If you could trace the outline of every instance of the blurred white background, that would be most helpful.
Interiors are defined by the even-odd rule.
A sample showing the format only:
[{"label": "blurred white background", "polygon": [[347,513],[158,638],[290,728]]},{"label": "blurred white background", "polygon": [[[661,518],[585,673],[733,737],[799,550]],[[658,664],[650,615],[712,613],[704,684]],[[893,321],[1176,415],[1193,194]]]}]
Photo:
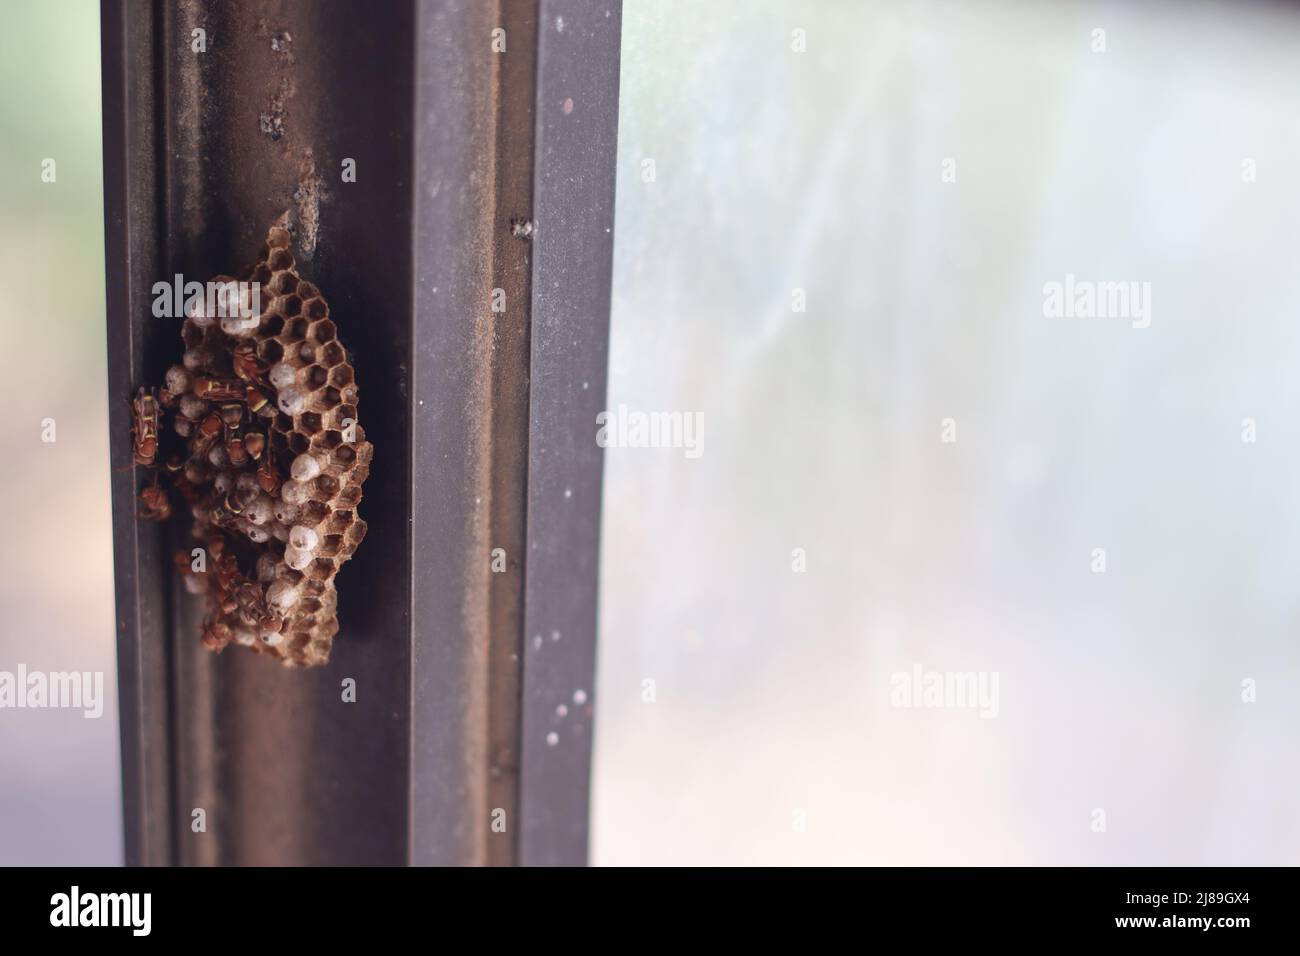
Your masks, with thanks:
[{"label": "blurred white background", "polygon": [[[625,6],[609,407],[703,413],[703,457],[660,448],[607,450],[593,854],[596,863],[1279,864],[1300,862],[1296,746],[1300,723],[1300,501],[1300,279],[1294,244],[1300,213],[1300,12],[1266,3],[911,3],[631,0]],[[892,708],[890,674],[925,670],[998,672],[1000,713]],[[1151,321],[1044,318],[1043,285],[1077,279],[1151,283]],[[792,548],[806,549],[807,572],[792,573]],[[942,419],[955,419],[957,442],[941,443]],[[807,312],[792,312],[793,289],[806,289]],[[1106,549],[1106,573],[1092,573],[1094,548]],[[1244,418],[1257,422],[1257,441],[1242,443]],[[792,52],[793,30],[806,30],[806,53]],[[1243,183],[1243,159],[1255,160],[1257,181]],[[1246,678],[1256,680],[1257,702],[1241,700]],[[946,158],[956,160],[956,182],[941,179]]]}]

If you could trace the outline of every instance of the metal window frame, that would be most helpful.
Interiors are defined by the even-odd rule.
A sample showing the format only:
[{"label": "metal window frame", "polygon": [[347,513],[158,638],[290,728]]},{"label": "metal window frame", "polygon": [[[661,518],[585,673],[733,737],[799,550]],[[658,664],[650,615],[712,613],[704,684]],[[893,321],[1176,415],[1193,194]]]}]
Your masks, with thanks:
[{"label": "metal window frame", "polygon": [[[594,426],[605,397],[621,18],[617,0],[390,0],[386,3],[104,0],[101,8],[112,486],[126,856],[128,864],[581,864],[586,862],[602,459]],[[338,578],[342,627],[330,666],[310,672],[287,671],[240,651],[211,656],[196,645],[193,608],[178,591],[166,557],[185,531],[138,523],[125,398],[144,382],[157,382],[178,350],[178,328],[150,315],[151,284],[177,272],[201,280],[251,261],[267,225],[287,207],[306,225],[319,213],[318,241],[302,269],[328,296],[361,385],[360,417],[377,452],[361,509],[371,534]],[[357,183],[338,182],[341,158],[357,160]],[[357,703],[341,702],[341,678],[357,680]],[[292,55],[272,49],[270,36],[289,33]],[[491,312],[492,289],[505,290],[506,313]],[[507,571],[491,571],[493,548],[506,551]],[[189,48],[195,29],[205,30],[207,52]],[[206,832],[191,829],[191,811],[206,812]],[[506,52],[491,49],[496,28],[506,30]],[[268,113],[281,124],[273,138],[260,121]]]}]

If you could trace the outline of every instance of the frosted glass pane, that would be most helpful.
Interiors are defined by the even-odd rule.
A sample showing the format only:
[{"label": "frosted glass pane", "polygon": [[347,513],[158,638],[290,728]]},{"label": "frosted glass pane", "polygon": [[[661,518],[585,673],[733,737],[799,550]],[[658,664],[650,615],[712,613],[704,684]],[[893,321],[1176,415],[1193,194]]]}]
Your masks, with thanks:
[{"label": "frosted glass pane", "polygon": [[[616,413],[680,412],[703,428],[689,447],[608,447],[606,457],[593,846],[595,863],[1283,864],[1300,860],[1296,812],[1300,593],[1300,322],[1295,237],[1300,215],[1300,19],[1294,9],[1262,4],[628,2],[625,6],[609,406]],[[932,675],[982,675],[985,701],[899,706],[919,671],[920,699]],[[1054,316],[1052,282],[1073,306]]]}]

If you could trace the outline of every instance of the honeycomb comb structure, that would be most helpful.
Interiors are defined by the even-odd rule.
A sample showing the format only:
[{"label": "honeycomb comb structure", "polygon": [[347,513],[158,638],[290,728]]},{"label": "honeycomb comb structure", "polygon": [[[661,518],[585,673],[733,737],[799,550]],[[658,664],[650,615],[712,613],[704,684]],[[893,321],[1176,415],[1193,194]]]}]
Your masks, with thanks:
[{"label": "honeycomb comb structure", "polygon": [[[374,451],[357,419],[358,390],[354,372],[321,292],[297,273],[288,230],[279,222],[269,230],[263,258],[253,266],[243,287],[227,276],[212,280],[242,299],[247,318],[205,305],[187,310],[181,333],[185,348],[182,364],[169,370],[159,401],[183,447],[162,466],[191,508],[194,537],[207,546],[208,568],[196,569],[185,551],[176,556],[188,590],[208,598],[202,643],[218,652],[232,642],[278,659],[288,667],[326,664],[338,626],[335,576],[363,540],[367,527],[357,510]],[[260,315],[250,308],[252,282],[260,292]]]}]

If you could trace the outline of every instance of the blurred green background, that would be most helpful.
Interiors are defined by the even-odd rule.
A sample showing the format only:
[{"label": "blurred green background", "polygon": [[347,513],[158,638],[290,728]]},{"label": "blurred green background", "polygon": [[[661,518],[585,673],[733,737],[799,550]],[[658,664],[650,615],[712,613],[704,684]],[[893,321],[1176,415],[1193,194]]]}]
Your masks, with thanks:
[{"label": "blurred green background", "polygon": [[[0,290],[0,392],[4,414],[0,416],[0,502],[5,516],[0,555],[0,670],[103,671],[106,706],[101,719],[86,719],[76,710],[0,710],[0,864],[117,864],[121,853],[107,430],[98,7],[92,0],[0,0]],[[42,420],[55,419],[55,442],[42,442]],[[55,160],[55,182],[42,182],[42,162]]]}]

